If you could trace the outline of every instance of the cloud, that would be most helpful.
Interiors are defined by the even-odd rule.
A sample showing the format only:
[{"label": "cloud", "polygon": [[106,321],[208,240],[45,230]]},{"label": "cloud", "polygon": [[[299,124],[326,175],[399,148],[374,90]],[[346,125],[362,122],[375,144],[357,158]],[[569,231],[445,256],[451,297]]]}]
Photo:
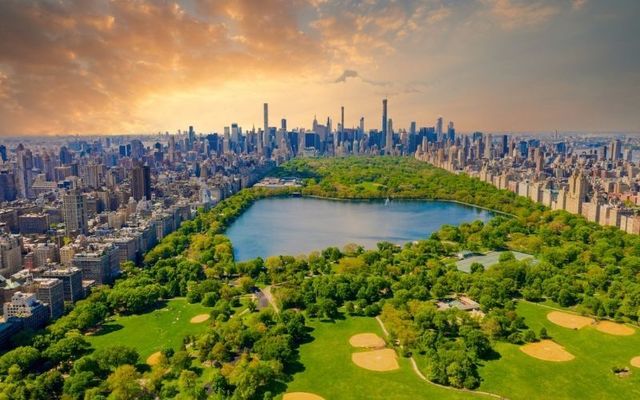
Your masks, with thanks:
[{"label": "cloud", "polygon": [[549,4],[543,1],[537,0],[482,0],[489,8],[490,14],[502,27],[509,30],[521,27],[526,27],[535,26],[544,23],[560,12],[560,8],[553,4]]},{"label": "cloud", "polygon": [[328,57],[320,56],[322,49],[318,40],[311,37],[299,27],[297,12],[307,7],[306,3],[296,0],[239,0],[197,1],[198,15],[171,1],[139,0],[71,0],[55,2],[44,0],[2,0],[0,6],[0,134],[82,132],[91,133],[132,131],[146,128],[136,115],[137,105],[150,96],[163,96],[208,85],[221,85],[230,80],[255,79],[265,75],[275,79],[293,73],[304,74],[312,68],[322,68]]},{"label": "cloud", "polygon": [[363,82],[370,85],[377,86],[387,86],[391,85],[391,82],[382,81],[378,81],[367,79],[361,76],[357,71],[349,69],[345,69],[340,76],[333,81],[333,83],[346,83],[349,78],[358,79]]},{"label": "cloud", "polygon": [[353,70],[344,70],[344,71],[335,81],[334,79],[334,83],[344,83],[346,82],[348,78],[355,78],[359,76],[357,71]]},{"label": "cloud", "polygon": [[572,8],[575,10],[581,10],[587,4],[587,0],[572,0]]}]

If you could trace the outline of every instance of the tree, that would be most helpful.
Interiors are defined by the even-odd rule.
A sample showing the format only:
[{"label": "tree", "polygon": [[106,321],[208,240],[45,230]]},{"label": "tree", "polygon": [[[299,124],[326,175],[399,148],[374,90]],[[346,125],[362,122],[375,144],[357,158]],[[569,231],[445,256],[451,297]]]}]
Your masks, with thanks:
[{"label": "tree", "polygon": [[16,365],[23,371],[29,371],[32,366],[40,359],[40,352],[35,348],[28,346],[21,347],[18,347],[6,353],[0,357],[0,374],[6,374],[8,370],[12,365]]},{"label": "tree", "polygon": [[121,366],[126,364],[133,365],[138,364],[139,356],[135,349],[127,346],[117,345],[96,350],[93,355],[94,358],[97,362],[101,369],[108,371],[112,371]]},{"label": "tree", "polygon": [[140,375],[132,365],[123,365],[116,368],[116,369],[107,379],[107,385],[110,391],[109,399],[118,400],[134,400],[143,398],[144,393],[138,381],[140,379]]},{"label": "tree", "polygon": [[338,308],[336,303],[333,299],[323,298],[318,300],[318,305],[320,312],[324,316],[329,319],[333,319],[338,316]]},{"label": "tree", "polygon": [[188,400],[200,400],[206,398],[206,393],[203,387],[199,385],[198,380],[198,376],[195,372],[188,370],[183,370],[180,374],[178,381],[179,394],[175,398],[179,400],[181,399]]},{"label": "tree", "polygon": [[64,381],[63,392],[67,395],[74,399],[78,400],[83,398],[85,390],[95,385],[99,382],[96,377],[92,372],[87,371],[83,371],[71,375]]},{"label": "tree", "polygon": [[545,327],[541,327],[540,330],[539,335],[540,339],[549,339],[549,334],[548,336],[547,329]]},{"label": "tree", "polygon": [[528,343],[537,341],[537,339],[534,331],[530,329],[528,329],[523,333],[522,338],[525,342],[529,342]]},{"label": "tree", "polygon": [[44,356],[48,358],[57,364],[63,362],[67,362],[75,360],[81,357],[90,350],[91,346],[80,334],[73,334],[58,341],[47,348],[44,353]]},{"label": "tree", "polygon": [[282,370],[282,365],[276,361],[263,361],[256,359],[249,360],[246,356],[236,364],[228,378],[230,383],[236,387],[232,399],[250,399],[263,388],[268,385],[279,376]]},{"label": "tree", "polygon": [[476,274],[484,272],[485,268],[483,267],[485,266],[480,263],[476,262],[473,262],[470,267],[470,271],[472,274]]}]

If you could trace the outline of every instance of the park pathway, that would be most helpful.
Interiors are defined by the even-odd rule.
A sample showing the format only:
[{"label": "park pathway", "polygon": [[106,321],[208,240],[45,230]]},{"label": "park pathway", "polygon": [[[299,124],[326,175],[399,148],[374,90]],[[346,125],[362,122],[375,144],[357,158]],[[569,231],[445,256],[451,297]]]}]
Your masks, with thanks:
[{"label": "park pathway", "polygon": [[275,311],[277,313],[279,313],[279,310],[271,292],[271,285],[269,285],[260,291],[262,292],[264,296]]}]

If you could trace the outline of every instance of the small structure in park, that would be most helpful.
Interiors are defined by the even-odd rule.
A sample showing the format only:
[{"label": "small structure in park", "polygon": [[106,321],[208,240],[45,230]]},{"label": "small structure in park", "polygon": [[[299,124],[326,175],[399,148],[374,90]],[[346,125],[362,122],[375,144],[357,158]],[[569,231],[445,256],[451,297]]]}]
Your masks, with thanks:
[{"label": "small structure in park", "polygon": [[480,304],[466,296],[462,295],[447,299],[439,300],[436,304],[439,310],[445,310],[451,308],[456,308],[460,310],[468,312],[480,310]]}]

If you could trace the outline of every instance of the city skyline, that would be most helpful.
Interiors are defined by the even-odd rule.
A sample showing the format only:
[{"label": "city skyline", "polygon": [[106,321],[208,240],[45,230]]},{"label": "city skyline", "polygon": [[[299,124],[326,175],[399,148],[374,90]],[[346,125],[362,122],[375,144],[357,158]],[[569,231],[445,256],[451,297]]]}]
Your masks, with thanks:
[{"label": "city skyline", "polygon": [[380,129],[380,99],[389,98],[388,116],[396,129],[408,129],[413,120],[420,126],[431,126],[439,115],[454,121],[459,132],[573,132],[640,133],[640,119],[635,111],[640,103],[640,65],[637,18],[640,10],[638,2],[552,1],[481,0],[465,2],[429,1],[382,2],[260,1],[107,2],[98,0],[81,2],[5,1],[0,6],[0,136],[55,134],[127,134],[173,132],[192,124],[200,132],[221,132],[234,121],[245,130],[262,127],[262,103],[269,103],[270,127],[285,118],[289,127],[309,127],[315,114],[321,122],[330,116],[336,127],[344,107],[344,128],[358,127],[363,116],[366,129]]}]

